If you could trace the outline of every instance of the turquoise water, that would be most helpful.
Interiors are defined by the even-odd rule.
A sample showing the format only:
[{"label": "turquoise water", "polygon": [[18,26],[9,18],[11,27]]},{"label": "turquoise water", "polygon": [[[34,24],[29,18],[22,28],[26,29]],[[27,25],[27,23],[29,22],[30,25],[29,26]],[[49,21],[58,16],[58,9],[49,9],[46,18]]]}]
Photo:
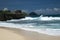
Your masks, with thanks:
[{"label": "turquoise water", "polygon": [[52,35],[56,36],[56,35],[60,36],[60,17],[45,17],[39,16],[41,17],[31,18],[33,17],[28,17],[21,19],[14,19],[3,22],[0,22],[0,26],[12,27],[13,28],[18,28],[31,31],[35,31],[39,33],[44,33],[45,34]]},{"label": "turquoise water", "polygon": [[[45,16],[45,20],[43,19],[38,18],[40,17],[35,18],[29,17],[25,17],[27,18],[16,20],[11,20],[6,22],[9,23],[18,24],[22,25],[20,24],[24,25],[22,24],[26,25],[33,26],[32,28],[49,28],[56,29],[60,29],[60,18],[56,17],[55,18],[54,20],[53,17],[49,19],[48,20],[49,17],[46,18]],[[42,16],[42,18],[43,18],[43,17]],[[30,18],[30,19],[29,20],[29,18]],[[58,18],[58,19],[57,20],[57,18]]]}]

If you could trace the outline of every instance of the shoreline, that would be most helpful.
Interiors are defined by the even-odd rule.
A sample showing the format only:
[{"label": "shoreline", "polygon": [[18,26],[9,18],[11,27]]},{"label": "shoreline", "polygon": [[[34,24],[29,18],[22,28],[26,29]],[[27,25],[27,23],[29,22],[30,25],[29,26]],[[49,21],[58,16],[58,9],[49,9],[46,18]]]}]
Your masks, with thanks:
[{"label": "shoreline", "polygon": [[[60,40],[60,36],[52,36],[40,33],[30,31],[26,31],[22,29],[14,28],[2,27],[0,27],[0,29],[3,29],[1,30],[0,31],[5,30],[7,30],[8,31],[7,34],[10,32],[11,33],[12,32],[13,33],[12,36],[14,34],[18,35],[18,38],[23,37],[21,40]],[[2,36],[1,32],[0,33]],[[9,36],[10,36],[10,35],[6,35]],[[1,40],[1,35],[0,38]],[[5,32],[6,32],[7,31],[5,31]],[[3,33],[3,32],[2,31],[2,33]],[[8,39],[8,38],[7,37],[7,39]],[[10,39],[9,38],[9,40],[10,40]]]},{"label": "shoreline", "polygon": [[[50,29],[50,28],[45,28],[45,29],[44,28],[41,28],[41,29],[39,28],[39,29],[35,29],[35,28],[33,28],[34,26],[31,27],[31,25],[29,26],[28,25],[25,26],[25,24],[24,25],[20,25],[20,24],[14,24],[14,23],[6,23],[6,22],[0,22],[0,26],[2,26],[2,27],[17,28],[19,29],[27,30],[28,31],[38,32],[38,33],[47,34],[47,35],[51,35],[51,36],[60,36],[60,29],[58,28],[58,29],[53,29],[53,28]],[[28,27],[31,27],[31,28]],[[13,20],[14,21],[14,20]],[[26,28],[27,27],[27,28]],[[32,29],[31,29],[32,28]]]}]

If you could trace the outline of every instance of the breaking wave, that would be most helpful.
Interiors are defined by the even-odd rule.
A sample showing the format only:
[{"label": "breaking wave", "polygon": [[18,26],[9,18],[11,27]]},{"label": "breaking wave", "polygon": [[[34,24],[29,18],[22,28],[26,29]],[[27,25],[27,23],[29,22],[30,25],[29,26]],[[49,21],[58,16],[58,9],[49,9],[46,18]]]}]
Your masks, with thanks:
[{"label": "breaking wave", "polygon": [[35,32],[46,34],[56,36],[60,36],[60,17],[43,17],[42,15],[39,17],[34,17],[36,18],[30,17],[28,17],[20,19],[15,19],[9,20],[5,22],[0,22],[0,26],[9,27],[14,28],[18,28],[23,29],[29,31],[37,31]]}]

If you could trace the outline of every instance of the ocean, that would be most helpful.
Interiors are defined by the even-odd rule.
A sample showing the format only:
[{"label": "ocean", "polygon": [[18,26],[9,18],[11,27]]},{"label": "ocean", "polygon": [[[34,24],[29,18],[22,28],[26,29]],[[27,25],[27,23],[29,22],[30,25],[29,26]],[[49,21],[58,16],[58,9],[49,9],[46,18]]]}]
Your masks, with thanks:
[{"label": "ocean", "polygon": [[33,17],[35,18],[31,17],[27,17],[20,19],[15,19],[4,21],[0,21],[0,26],[9,27],[14,28],[18,28],[28,31],[35,31],[36,32],[45,34],[55,36],[60,36],[60,17],[50,17],[46,16],[46,17],[41,16],[39,17]]}]

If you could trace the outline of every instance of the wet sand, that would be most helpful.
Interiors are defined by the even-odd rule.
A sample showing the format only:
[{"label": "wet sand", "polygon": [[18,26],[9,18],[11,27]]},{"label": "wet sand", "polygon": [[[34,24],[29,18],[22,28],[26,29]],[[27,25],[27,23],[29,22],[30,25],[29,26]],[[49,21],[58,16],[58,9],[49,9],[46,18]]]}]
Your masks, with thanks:
[{"label": "wet sand", "polygon": [[0,40],[60,40],[60,36],[54,36],[43,34],[35,32],[22,30],[23,29],[13,28],[1,27],[0,28]]}]

